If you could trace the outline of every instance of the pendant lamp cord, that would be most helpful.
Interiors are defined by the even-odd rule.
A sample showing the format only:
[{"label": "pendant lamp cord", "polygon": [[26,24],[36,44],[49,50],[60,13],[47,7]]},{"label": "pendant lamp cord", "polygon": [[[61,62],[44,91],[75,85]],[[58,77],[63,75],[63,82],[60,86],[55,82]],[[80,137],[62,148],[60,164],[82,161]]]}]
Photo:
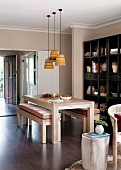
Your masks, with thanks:
[{"label": "pendant lamp cord", "polygon": [[54,51],[55,49],[55,14],[57,13],[54,13]]},{"label": "pendant lamp cord", "polygon": [[55,16],[56,12],[51,13],[54,14],[54,52],[55,50]]},{"label": "pendant lamp cord", "polygon": [[60,55],[61,53],[61,13],[62,9],[59,9],[60,13]]},{"label": "pendant lamp cord", "polygon": [[48,19],[48,60],[49,58],[49,19],[50,15],[47,15]]}]

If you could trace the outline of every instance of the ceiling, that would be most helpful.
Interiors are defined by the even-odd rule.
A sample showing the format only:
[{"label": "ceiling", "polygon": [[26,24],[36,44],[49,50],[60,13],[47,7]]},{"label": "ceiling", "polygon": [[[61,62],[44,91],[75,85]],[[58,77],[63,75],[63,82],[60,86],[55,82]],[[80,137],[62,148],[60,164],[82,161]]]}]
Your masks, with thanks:
[{"label": "ceiling", "polygon": [[52,12],[56,12],[56,17],[55,15],[56,21],[56,31],[59,31],[60,15],[58,9],[61,8],[63,9],[62,14],[62,31],[67,32],[71,29],[69,28],[76,26],[76,27],[80,27],[97,28],[105,25],[110,24],[121,21],[121,0],[67,0],[59,0],[61,1],[53,0],[20,0],[0,0],[0,28],[15,29],[23,29],[39,31],[47,31],[48,26],[48,22],[47,15],[49,14],[51,15],[50,22],[50,30],[53,30],[53,24],[54,18]]}]

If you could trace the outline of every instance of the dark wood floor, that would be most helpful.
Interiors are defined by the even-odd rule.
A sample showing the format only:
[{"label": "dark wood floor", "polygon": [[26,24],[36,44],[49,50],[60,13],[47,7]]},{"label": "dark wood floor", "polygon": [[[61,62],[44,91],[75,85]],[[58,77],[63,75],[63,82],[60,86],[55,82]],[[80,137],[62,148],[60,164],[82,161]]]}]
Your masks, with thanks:
[{"label": "dark wood floor", "polygon": [[6,104],[4,99],[2,98],[0,98],[0,117],[8,116],[15,115],[16,115],[16,105],[10,104]]},{"label": "dark wood floor", "polygon": [[[16,122],[16,116],[9,116],[7,117],[0,117],[0,170],[63,170],[74,162],[81,159],[81,142],[82,124],[79,120],[73,119],[67,123],[62,124],[62,142],[58,144],[54,145],[51,142],[51,129],[50,126],[47,130],[47,144],[41,144],[41,132],[40,134],[41,126],[34,122],[32,124],[32,128],[24,126],[21,125],[21,128],[18,128]],[[9,115],[8,110],[4,111]],[[16,114],[15,109],[13,109],[14,114]]]}]

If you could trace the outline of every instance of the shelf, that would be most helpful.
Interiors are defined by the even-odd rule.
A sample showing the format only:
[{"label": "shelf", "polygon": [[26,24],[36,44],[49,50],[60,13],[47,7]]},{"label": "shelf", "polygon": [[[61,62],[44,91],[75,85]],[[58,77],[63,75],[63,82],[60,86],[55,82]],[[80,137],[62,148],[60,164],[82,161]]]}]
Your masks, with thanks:
[{"label": "shelf", "polygon": [[117,81],[119,76],[118,75],[117,73],[109,73],[108,75],[108,79],[111,80]]},{"label": "shelf", "polygon": [[111,56],[120,55],[118,53],[116,54],[109,54],[109,56]]},{"label": "shelf", "polygon": [[108,79],[105,78],[103,79],[98,79],[101,81],[106,81]]},{"label": "shelf", "polygon": [[106,97],[109,99],[117,100],[119,98],[115,97]]},{"label": "shelf", "polygon": [[90,94],[83,94],[86,96],[93,96]]},{"label": "shelf", "polygon": [[102,73],[104,72],[100,73],[99,74],[99,79],[102,80],[106,80],[107,79],[106,74],[106,72]]},{"label": "shelf", "polygon": [[84,56],[84,60],[85,59],[91,58],[91,56]]},{"label": "shelf", "polygon": [[101,98],[107,98],[107,96],[98,96]]},{"label": "shelf", "polygon": [[100,116],[100,118],[107,121],[107,114],[103,115],[102,113]]},{"label": "shelf", "polygon": [[108,56],[107,55],[99,55],[99,58],[103,58]]},{"label": "shelf", "polygon": [[100,111],[100,115],[106,115],[107,113],[107,111]]},{"label": "shelf", "polygon": [[85,73],[84,75],[84,79],[87,80],[98,80],[98,74],[96,73]]},{"label": "shelf", "polygon": [[100,95],[96,95],[92,94],[92,97],[98,97]]},{"label": "shelf", "polygon": [[103,55],[95,56],[85,56],[84,54],[84,59],[91,58],[99,58],[97,57],[102,58],[107,57],[107,55]]},{"label": "shelf", "polygon": [[98,60],[98,56],[91,56],[91,58],[97,58]]},{"label": "shelf", "polygon": [[[107,96],[103,96],[91,94],[84,94],[84,96],[88,96],[97,97],[103,98],[107,98]],[[109,98],[109,97],[108,96],[108,98]],[[113,98],[114,98],[114,97],[113,96]]]},{"label": "shelf", "polygon": [[[88,41],[84,42],[84,53],[91,54],[90,56],[84,56],[84,92],[86,93],[86,91],[90,86],[91,92],[91,94],[85,94],[83,95],[85,96],[87,100],[92,100],[100,106],[100,104],[105,103],[107,106],[108,107],[115,104],[121,103],[121,97],[119,97],[121,93],[121,52],[120,54],[121,46],[121,34],[119,35],[115,35],[98,39]],[[112,70],[112,62],[114,62],[114,61],[118,63],[118,71],[117,73],[113,73]],[[89,73],[85,71],[87,71],[87,67],[85,66],[90,66],[90,70],[93,71],[94,69],[94,71],[98,70],[98,72],[96,73],[91,72]],[[119,93],[117,97],[112,97],[111,92],[115,93]],[[100,93],[97,95],[95,95],[92,93],[93,89],[94,87],[94,91],[98,91]],[[107,112],[103,113],[100,114],[105,117],[108,116]],[[101,86],[103,86],[105,87],[105,91],[100,90]],[[100,96],[101,93],[105,93],[108,95],[104,96]],[[113,54],[116,50],[114,49],[117,49],[118,53],[117,51],[115,54]],[[103,69],[104,70],[102,73],[102,68],[105,68],[105,70]],[[91,56],[93,55],[99,55],[97,56]],[[112,52],[112,53],[111,55],[110,52]]]},{"label": "shelf", "polygon": [[119,74],[119,81],[121,81],[121,74]]}]

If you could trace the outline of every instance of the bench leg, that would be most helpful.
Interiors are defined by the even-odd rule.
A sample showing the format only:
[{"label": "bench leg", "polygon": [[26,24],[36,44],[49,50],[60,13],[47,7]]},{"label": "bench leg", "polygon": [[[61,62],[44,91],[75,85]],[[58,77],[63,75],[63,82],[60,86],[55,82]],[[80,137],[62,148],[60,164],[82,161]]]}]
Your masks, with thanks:
[{"label": "bench leg", "polygon": [[20,115],[21,114],[17,113],[17,126],[20,127]]},{"label": "bench leg", "polygon": [[46,124],[43,120],[42,127],[42,134],[41,132],[42,136],[42,142],[43,144],[46,143]]},{"label": "bench leg", "polygon": [[83,116],[83,133],[86,133],[87,131],[87,120],[86,116]]},{"label": "bench leg", "polygon": [[23,116],[23,122],[26,126],[28,123],[28,118],[27,118]]},{"label": "bench leg", "polygon": [[32,121],[29,117],[29,125],[32,125]]},{"label": "bench leg", "polygon": [[61,141],[61,120],[59,120],[58,123],[58,140]]}]

